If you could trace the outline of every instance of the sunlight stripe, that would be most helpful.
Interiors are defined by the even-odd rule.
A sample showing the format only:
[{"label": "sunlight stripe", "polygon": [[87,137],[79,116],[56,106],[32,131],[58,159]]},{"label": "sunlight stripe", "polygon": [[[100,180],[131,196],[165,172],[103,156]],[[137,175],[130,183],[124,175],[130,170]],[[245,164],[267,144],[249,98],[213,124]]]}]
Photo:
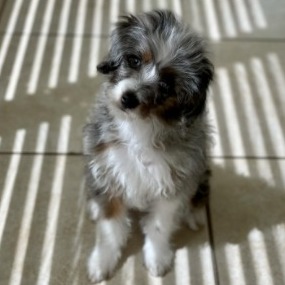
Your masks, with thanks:
[{"label": "sunlight stripe", "polygon": [[[234,64],[234,70],[237,82],[238,82],[239,96],[241,96],[241,100],[243,103],[243,107],[245,111],[245,115],[247,119],[247,124],[248,132],[250,137],[251,145],[251,151],[253,151],[254,155],[259,156],[266,156],[268,153],[266,149],[265,143],[261,128],[261,123],[258,119],[258,114],[256,108],[256,104],[253,99],[254,97],[252,92],[252,88],[250,86],[249,80],[248,73],[244,64],[239,62],[238,62]],[[271,169],[268,164],[265,160],[256,160],[258,171],[265,169],[263,178],[270,180],[273,174]]]},{"label": "sunlight stripe", "polygon": [[[277,250],[277,253],[279,261],[281,266],[280,267],[284,270],[281,270],[281,272],[283,279],[284,285],[285,283],[285,269],[284,271],[285,265],[285,253],[284,249],[285,233],[285,224],[283,223],[284,224],[274,225],[273,226],[272,235],[277,246],[277,249],[279,246],[279,250]],[[284,183],[283,186],[284,188]]]},{"label": "sunlight stripe", "polygon": [[101,41],[101,39],[99,36],[102,32],[102,20],[103,0],[97,0],[95,5],[93,21],[92,32],[93,38],[92,36],[91,43],[90,52],[88,70],[88,74],[91,78],[97,75],[97,71],[96,67],[98,63],[99,54],[99,50]]},{"label": "sunlight stripe", "polygon": [[180,284],[192,284],[191,280],[191,276],[189,271],[190,265],[189,266],[188,248],[186,247],[182,247],[184,248],[179,249],[176,251],[175,264],[175,284],[179,285]]},{"label": "sunlight stripe", "polygon": [[[80,258],[82,254],[82,231],[85,219],[86,212],[85,211],[84,202],[81,197],[84,192],[85,188],[85,180],[83,179],[80,184],[79,189],[79,195],[77,203],[78,208],[77,217],[78,215],[76,229],[73,241],[73,250],[74,248],[71,264],[71,269],[68,280],[72,280],[72,284],[77,284],[78,272],[78,267],[80,262]],[[76,272],[76,276],[74,276],[74,272]]]},{"label": "sunlight stripe", "polygon": [[85,193],[86,187],[86,183],[85,178],[83,178],[80,184],[79,191],[79,195],[77,205],[78,208],[81,208],[85,201],[86,197]]},{"label": "sunlight stripe", "polygon": [[15,154],[12,154],[9,166],[7,171],[6,178],[4,183],[2,195],[0,203],[0,246],[1,248],[2,239],[6,222],[7,217],[9,210],[11,200],[13,193],[15,182],[17,175],[21,158],[21,153],[23,148],[26,132],[27,131],[23,129],[19,129],[21,130],[17,130],[12,151]]},{"label": "sunlight stripe", "polygon": [[203,272],[202,276],[204,285],[215,285],[215,281],[213,265],[212,260],[211,251],[209,243],[205,243],[205,244],[201,246],[199,251],[201,263],[201,272]]},{"label": "sunlight stripe", "polygon": [[255,275],[257,279],[257,284],[255,285],[273,285],[274,283],[272,278],[273,274],[268,259],[267,249],[266,246],[263,233],[260,230],[256,229],[252,229],[248,236],[248,239],[250,250],[253,260],[252,264],[255,270]]},{"label": "sunlight stripe", "polygon": [[[221,94],[223,101],[223,106],[225,113],[225,122],[229,136],[229,138],[235,138],[234,140],[230,139],[229,144],[231,145],[231,149],[235,155],[240,156],[245,156],[245,148],[242,136],[237,114],[236,105],[234,101],[234,95],[231,84],[228,70],[225,68],[218,68],[216,72],[217,77],[217,81]],[[243,173],[243,172],[247,173],[249,172],[247,164],[242,164],[239,169],[237,169],[239,173]]]},{"label": "sunlight stripe", "polygon": [[80,2],[79,0],[79,5],[77,17],[75,27],[76,27],[74,39],[73,37],[73,44],[71,60],[69,70],[68,81],[72,83],[76,82],[78,79],[79,70],[80,64],[80,59],[82,48],[83,36],[85,23],[87,7],[87,0],[81,0]]},{"label": "sunlight stripe", "polygon": [[216,71],[217,81],[221,95],[224,104],[225,116],[225,122],[227,125],[228,132],[230,137],[235,137],[235,141],[231,141],[232,150],[236,155],[241,156],[245,155],[244,147],[243,143],[241,139],[241,134],[236,110],[235,105],[233,98],[234,96],[232,88],[228,70],[225,68],[218,68]]},{"label": "sunlight stripe", "polygon": [[38,5],[40,0],[31,0],[29,8],[27,14],[22,36],[17,50],[17,54],[13,67],[10,77],[9,85],[8,86],[6,91],[5,98],[6,101],[10,101],[14,99],[15,94],[18,83],[22,69],[23,61],[24,61],[26,52],[30,37],[36,14]]},{"label": "sunlight stripe", "polygon": [[167,0],[157,0],[157,4],[159,9],[167,9],[168,7]]},{"label": "sunlight stripe", "polygon": [[201,19],[204,17],[201,17],[200,12],[199,4],[198,0],[191,0],[190,4],[191,6],[191,21],[193,26],[196,30],[201,32],[204,31]]},{"label": "sunlight stripe", "polygon": [[60,17],[59,27],[58,28],[57,37],[54,50],[52,62],[50,74],[48,83],[48,87],[53,88],[57,87],[59,77],[59,73],[61,65],[65,41],[66,31],[67,33],[68,22],[71,4],[72,0],[65,0],[62,9]]},{"label": "sunlight stripe", "polygon": [[227,266],[226,271],[227,269],[230,280],[230,285],[246,285],[245,276],[243,267],[243,263],[241,257],[241,252],[239,246],[240,245],[230,244],[226,244],[224,247],[226,262]]},{"label": "sunlight stripe", "polygon": [[126,3],[127,1],[126,6],[127,6],[126,8],[128,13],[130,13],[134,14],[136,12],[135,9],[135,0],[127,0]]},{"label": "sunlight stripe", "polygon": [[241,31],[246,32],[250,32],[252,31],[252,27],[247,10],[244,0],[233,0],[233,1],[237,15],[239,27],[240,27]]},{"label": "sunlight stripe", "polygon": [[[285,79],[284,72],[281,65],[281,62],[276,53],[268,53],[267,56],[267,62],[271,73],[273,78],[274,85],[277,90],[278,98],[278,108],[279,108],[278,112],[282,114],[284,114],[285,112]],[[278,165],[280,170],[280,173],[283,173],[283,165],[282,161],[278,161]],[[285,187],[285,175],[282,175],[281,179],[284,187]],[[283,127],[283,135],[284,133],[284,125]]]},{"label": "sunlight stripe", "polygon": [[[74,247],[75,251],[73,254],[73,258],[71,268],[70,273],[69,273],[71,277],[67,279],[72,280],[72,284],[76,284],[77,282],[73,279],[76,279],[76,278],[74,278],[74,272],[79,272],[78,271],[78,268],[80,263],[82,252],[82,243],[80,243],[75,246],[77,247]],[[77,278],[79,277],[79,274],[77,273]],[[67,283],[70,284],[70,282]]]},{"label": "sunlight stripe", "polygon": [[214,102],[214,95],[212,89],[210,89],[209,92],[209,99],[208,104],[210,123],[211,121],[211,126],[213,126],[213,138],[214,136],[213,143],[213,147],[211,147],[211,151],[212,155],[219,156],[223,156],[223,150],[221,142],[221,136],[220,127],[218,123],[217,115],[217,111]]},{"label": "sunlight stripe", "polygon": [[143,10],[145,12],[146,12],[150,11],[152,7],[152,3],[151,0],[144,0],[143,2],[142,0]]},{"label": "sunlight stripe", "polygon": [[37,87],[43,60],[45,50],[48,38],[48,32],[49,34],[52,19],[55,1],[56,0],[49,0],[48,2],[47,0],[47,5],[45,8],[45,12],[38,41],[34,60],[32,70],[28,84],[27,91],[28,94],[34,94],[36,91]]},{"label": "sunlight stripe", "polygon": [[222,19],[223,21],[223,27],[227,36],[232,37],[237,36],[237,32],[235,23],[229,0],[222,0],[218,1],[220,7]]},{"label": "sunlight stripe", "polygon": [[130,256],[129,256],[123,266],[121,276],[121,283],[119,284],[129,285],[140,284],[140,282],[139,280],[135,280],[135,257],[136,256],[132,255]]},{"label": "sunlight stripe", "polygon": [[36,153],[42,153],[35,156],[30,177],[24,209],[21,224],[20,232],[18,238],[15,257],[12,268],[9,285],[20,285],[21,283],[24,266],[25,258],[29,240],[31,227],[33,216],[39,185],[41,174],[44,155],[43,154],[46,145],[48,130],[49,126],[48,123],[41,123],[39,130],[36,147]]},{"label": "sunlight stripe", "polygon": [[2,44],[0,50],[0,74],[1,76],[2,69],[6,58],[7,52],[9,49],[10,44],[15,28],[23,2],[23,0],[17,0],[14,5],[10,16],[9,19],[9,21],[3,37]]},{"label": "sunlight stripe", "polygon": [[256,27],[261,28],[266,28],[267,26],[267,24],[265,16],[259,0],[249,0],[248,3],[250,7],[254,22],[256,26]]},{"label": "sunlight stripe", "polygon": [[84,180],[80,183],[79,190],[79,195],[77,203],[78,211],[78,217],[76,229],[74,237],[74,243],[73,241],[74,247],[75,248],[80,242],[80,238],[81,240],[82,235],[81,235],[85,217],[86,211],[85,212],[86,207],[84,207],[86,201],[82,200],[86,197],[84,196],[85,190],[85,180]]},{"label": "sunlight stripe", "polygon": [[175,14],[179,16],[182,16],[182,13],[181,0],[172,0],[172,8]]},{"label": "sunlight stripe", "polygon": [[281,127],[280,122],[277,116],[278,112],[272,98],[273,96],[271,91],[269,85],[268,79],[266,75],[264,66],[262,62],[259,58],[254,58],[250,59],[252,71],[253,72],[257,90],[261,100],[260,100],[264,115],[267,114],[265,117],[266,118],[267,128],[270,134],[270,137],[274,151],[276,156],[280,156],[281,154],[285,155],[285,140],[282,128]]},{"label": "sunlight stripe", "polygon": [[248,131],[252,145],[252,151],[254,151],[254,155],[261,156],[267,155],[265,144],[260,125],[261,124],[258,119],[258,115],[256,109],[256,105],[253,99],[254,97],[249,82],[248,74],[246,68],[244,64],[240,62],[236,62],[234,65],[234,70],[236,79],[238,83],[237,85],[241,99],[245,113],[247,119]]},{"label": "sunlight stripe", "polygon": [[[74,285],[82,285],[82,281],[79,282],[79,270],[77,268],[70,270],[69,274],[71,277],[72,278],[67,278],[72,282],[70,282],[67,284]],[[76,259],[76,264],[79,264],[80,260],[80,256],[82,255],[82,244],[79,244],[74,255],[74,259]]]},{"label": "sunlight stripe", "polygon": [[[47,222],[42,250],[41,257],[39,272],[37,281],[36,285],[48,285],[50,280],[51,275],[52,261],[54,250],[56,238],[57,226],[62,194],[63,188],[63,182],[65,171],[66,164],[66,160],[67,156],[63,154],[57,156],[55,164],[54,178],[53,180],[50,197],[48,208],[47,218]],[[59,136],[57,148],[57,153],[67,153],[68,149],[68,144],[71,126],[71,116],[64,116],[61,121],[60,126]]]},{"label": "sunlight stripe", "polygon": [[214,40],[219,40],[221,37],[218,24],[217,16],[214,3],[213,0],[205,0],[203,1],[204,7],[204,12],[206,21],[207,29],[208,33],[210,38]]},{"label": "sunlight stripe", "polygon": [[283,69],[281,63],[281,61],[276,53],[268,53],[267,56],[267,60],[270,71],[273,76],[274,86],[277,88],[278,98],[280,101],[279,107],[282,109],[283,113],[285,113],[285,77]]},{"label": "sunlight stripe", "polygon": [[113,29],[113,26],[116,21],[117,21],[119,13],[119,8],[120,0],[110,0],[109,6],[110,5],[109,18],[110,28],[109,26],[109,31],[110,33]]}]

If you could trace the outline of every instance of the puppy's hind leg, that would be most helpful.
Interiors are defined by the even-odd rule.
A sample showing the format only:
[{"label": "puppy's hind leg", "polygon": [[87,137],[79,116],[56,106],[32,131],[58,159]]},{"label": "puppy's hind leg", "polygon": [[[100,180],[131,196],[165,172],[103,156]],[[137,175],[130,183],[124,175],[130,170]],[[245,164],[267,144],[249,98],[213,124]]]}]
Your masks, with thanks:
[{"label": "puppy's hind leg", "polygon": [[176,228],[177,224],[177,211],[180,204],[178,200],[170,200],[162,199],[155,204],[151,212],[146,216],[142,222],[142,226],[145,236],[145,240],[143,249],[144,255],[144,263],[151,275],[156,276],[163,276],[171,267],[173,262],[174,254],[173,250],[170,245],[170,239],[171,235]]},{"label": "puppy's hind leg", "polygon": [[195,194],[192,198],[189,204],[189,206],[186,210],[185,217],[185,221],[189,228],[196,231],[197,230],[202,226],[204,226],[206,222],[205,209],[209,202],[209,198],[210,190],[209,181],[210,171],[206,171],[205,176],[201,183],[198,185],[197,190]]},{"label": "puppy's hind leg", "polygon": [[103,216],[99,217],[96,227],[96,243],[94,247],[88,260],[88,272],[90,280],[95,283],[103,280],[108,278],[113,272],[121,256],[121,249],[125,244],[127,240],[129,231],[129,221],[127,216],[127,212],[124,206],[120,200],[116,198],[111,199],[105,207],[105,212]]}]

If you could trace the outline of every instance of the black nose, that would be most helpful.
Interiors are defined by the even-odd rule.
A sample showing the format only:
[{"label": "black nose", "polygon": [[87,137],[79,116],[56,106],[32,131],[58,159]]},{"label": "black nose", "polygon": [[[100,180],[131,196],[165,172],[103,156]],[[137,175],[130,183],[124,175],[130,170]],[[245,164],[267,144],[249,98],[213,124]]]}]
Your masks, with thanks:
[{"label": "black nose", "polygon": [[122,95],[121,100],[121,102],[122,106],[126,109],[133,109],[139,105],[139,101],[134,91],[127,91]]}]

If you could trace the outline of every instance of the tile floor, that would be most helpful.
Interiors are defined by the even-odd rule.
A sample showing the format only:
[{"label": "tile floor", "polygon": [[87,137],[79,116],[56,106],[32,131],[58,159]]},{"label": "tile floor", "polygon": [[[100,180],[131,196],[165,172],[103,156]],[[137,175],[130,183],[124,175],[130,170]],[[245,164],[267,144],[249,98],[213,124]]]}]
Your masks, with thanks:
[{"label": "tile floor", "polygon": [[169,8],[181,16],[209,40],[216,69],[216,79],[210,91],[209,114],[216,129],[213,150],[211,154],[213,174],[211,202],[207,214],[207,225],[202,231],[192,232],[182,229],[174,239],[177,251],[174,269],[163,278],[151,278],[143,268],[141,254],[142,236],[136,231],[127,248],[119,269],[113,279],[101,284],[148,285],[285,285],[285,60],[285,2],[281,0],[136,0],[0,0],[0,222],[0,284],[6,285],[78,285],[89,284],[85,273],[85,260],[93,242],[93,225],[86,217],[84,206],[85,201],[81,151],[81,130],[90,103],[100,83],[100,78],[96,76],[96,65],[105,53],[108,46],[108,34],[118,14],[128,11],[139,12],[153,8]]}]

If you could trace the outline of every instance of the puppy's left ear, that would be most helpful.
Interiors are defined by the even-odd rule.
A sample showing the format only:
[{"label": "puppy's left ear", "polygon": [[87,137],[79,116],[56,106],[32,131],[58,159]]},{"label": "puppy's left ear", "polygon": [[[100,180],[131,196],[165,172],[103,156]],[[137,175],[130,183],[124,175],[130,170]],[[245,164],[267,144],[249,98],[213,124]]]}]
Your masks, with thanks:
[{"label": "puppy's left ear", "polygon": [[113,60],[109,59],[106,60],[102,62],[97,65],[97,71],[103,74],[108,74],[116,70],[120,66],[120,62],[117,62]]}]

